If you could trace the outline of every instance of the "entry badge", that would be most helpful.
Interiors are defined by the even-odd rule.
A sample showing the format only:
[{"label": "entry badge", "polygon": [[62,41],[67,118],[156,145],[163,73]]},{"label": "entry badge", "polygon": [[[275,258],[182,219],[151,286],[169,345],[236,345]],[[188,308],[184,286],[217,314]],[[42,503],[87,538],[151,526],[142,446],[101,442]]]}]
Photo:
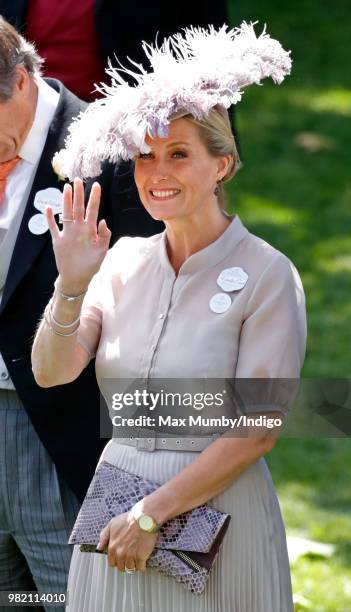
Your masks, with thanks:
[{"label": "entry badge", "polygon": [[209,306],[211,311],[215,313],[221,314],[227,311],[230,307],[232,303],[231,297],[225,293],[217,293],[210,299]]},{"label": "entry badge", "polygon": [[45,233],[49,228],[47,220],[45,215],[41,213],[38,213],[34,215],[29,219],[28,225],[30,232],[35,235],[40,235]]},{"label": "entry badge", "polygon": [[223,291],[230,292],[242,289],[245,286],[248,279],[248,274],[240,267],[231,267],[223,270],[219,275],[217,279],[217,283]]},{"label": "entry badge", "polygon": [[35,196],[34,201],[34,207],[40,212],[35,214],[29,219],[28,226],[31,233],[35,235],[40,235],[45,233],[49,228],[45,213],[46,206],[50,206],[52,208],[54,215],[60,214],[62,211],[62,204],[63,194],[58,188],[48,188],[47,189],[38,191]]}]

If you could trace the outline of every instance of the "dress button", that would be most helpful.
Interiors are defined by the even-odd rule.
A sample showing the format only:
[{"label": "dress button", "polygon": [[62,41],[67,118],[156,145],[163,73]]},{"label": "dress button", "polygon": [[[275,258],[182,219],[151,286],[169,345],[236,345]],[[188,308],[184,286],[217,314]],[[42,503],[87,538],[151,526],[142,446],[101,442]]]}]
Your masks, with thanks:
[{"label": "dress button", "polygon": [[162,313],[159,314],[159,319],[163,319],[164,318],[164,314]]},{"label": "dress button", "polygon": [[1,380],[8,380],[9,378],[9,373],[5,370],[6,371],[1,371],[1,372],[0,376]]}]

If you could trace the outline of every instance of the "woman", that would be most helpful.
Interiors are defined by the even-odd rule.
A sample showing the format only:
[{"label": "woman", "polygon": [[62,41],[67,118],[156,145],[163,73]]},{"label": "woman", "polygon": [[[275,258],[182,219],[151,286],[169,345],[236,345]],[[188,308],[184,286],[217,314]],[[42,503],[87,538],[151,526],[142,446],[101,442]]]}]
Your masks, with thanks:
[{"label": "woman", "polygon": [[[59,274],[53,299],[38,330],[33,347],[33,368],[38,384],[46,387],[74,380],[96,353],[97,380],[113,378],[298,378],[304,357],[306,333],[303,289],[296,268],[283,254],[247,231],[237,215],[230,217],[221,209],[222,183],[233,176],[239,163],[226,109],[216,103],[200,121],[187,112],[172,114],[168,134],[146,135],[135,158],[135,180],[142,202],[153,218],[165,221],[165,233],[149,238],[123,238],[106,254],[110,234],[103,220],[96,228],[99,200],[99,186],[95,184],[85,213],[82,181],[75,179],[73,198],[70,186],[64,186],[63,231],[59,232],[51,209],[47,211]],[[201,452],[157,446],[152,452],[138,448],[137,442],[113,438],[100,458],[131,473],[159,483],[160,487],[130,511],[113,518],[101,534],[99,548],[108,548],[108,557],[74,550],[69,581],[69,610],[91,612],[96,610],[190,612],[288,612],[293,610],[289,565],[284,527],[272,481],[263,457],[274,445],[274,437],[261,430],[257,436],[209,438]],[[233,517],[204,594],[198,596],[145,565],[155,546],[157,534],[140,526],[140,514],[147,515],[154,527],[211,499],[211,505]],[[282,415],[284,400],[276,393],[261,399],[269,416]],[[259,414],[263,405],[252,408]]]}]

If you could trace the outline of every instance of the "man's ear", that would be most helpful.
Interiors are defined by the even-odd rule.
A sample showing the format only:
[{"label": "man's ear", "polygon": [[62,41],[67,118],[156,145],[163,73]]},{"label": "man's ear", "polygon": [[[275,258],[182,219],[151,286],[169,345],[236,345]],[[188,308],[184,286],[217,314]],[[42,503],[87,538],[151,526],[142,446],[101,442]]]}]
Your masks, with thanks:
[{"label": "man's ear", "polygon": [[30,87],[30,78],[31,78],[28,72],[24,66],[17,66],[16,68],[15,89],[16,89],[18,93],[25,94],[27,93]]}]

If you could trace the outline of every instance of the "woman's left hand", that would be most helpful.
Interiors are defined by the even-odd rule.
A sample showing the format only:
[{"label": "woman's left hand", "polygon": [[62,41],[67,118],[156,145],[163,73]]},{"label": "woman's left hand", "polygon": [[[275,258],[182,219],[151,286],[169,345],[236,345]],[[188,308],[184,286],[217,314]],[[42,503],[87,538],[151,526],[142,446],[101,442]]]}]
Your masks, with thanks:
[{"label": "woman's left hand", "polygon": [[117,566],[120,571],[127,569],[145,571],[146,567],[146,561],[150,556],[155,546],[157,534],[149,533],[140,529],[139,525],[130,512],[126,512],[110,520],[107,526],[101,531],[99,544],[97,548],[101,550],[108,548],[108,564],[111,566]]}]

